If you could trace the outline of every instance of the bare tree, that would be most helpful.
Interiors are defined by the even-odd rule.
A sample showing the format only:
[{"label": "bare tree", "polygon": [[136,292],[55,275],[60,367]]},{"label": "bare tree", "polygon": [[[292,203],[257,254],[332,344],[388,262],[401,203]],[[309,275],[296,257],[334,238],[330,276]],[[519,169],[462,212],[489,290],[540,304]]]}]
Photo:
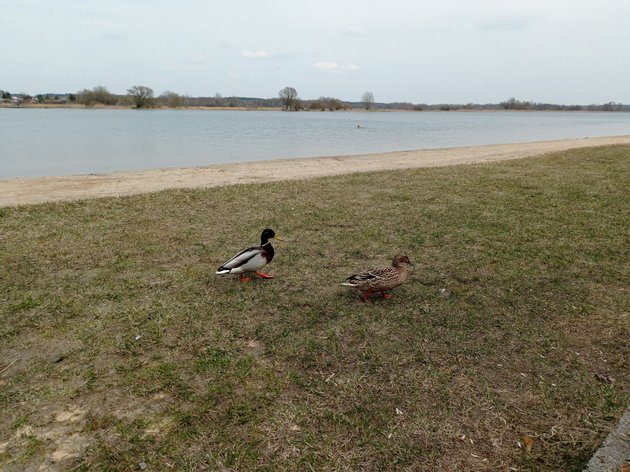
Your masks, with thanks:
[{"label": "bare tree", "polygon": [[292,87],[285,87],[279,92],[279,96],[285,108],[288,112],[294,108],[294,103],[297,99],[298,95],[296,89]]},{"label": "bare tree", "polygon": [[333,97],[326,97],[322,96],[312,103],[314,103],[323,111],[327,109],[331,111],[344,110],[350,108],[350,105],[344,102],[337,98]]},{"label": "bare tree", "polygon": [[362,101],[366,110],[370,110],[372,107],[374,103],[374,96],[372,92],[368,91],[363,94],[362,98],[361,102]]},{"label": "bare tree", "polygon": [[99,102],[105,105],[115,105],[118,101],[117,97],[110,92],[106,87],[102,86],[97,86],[92,89],[92,93],[95,101]]},{"label": "bare tree", "polygon": [[154,93],[152,89],[148,87],[144,86],[136,85],[127,90],[128,94],[132,97],[133,103],[137,109],[150,107],[153,105],[154,97]]},{"label": "bare tree", "polygon": [[87,108],[87,107],[91,107],[93,106],[95,102],[94,98],[93,91],[89,89],[84,89],[76,93],[77,99],[77,101]]},{"label": "bare tree", "polygon": [[530,109],[532,105],[531,102],[518,100],[513,97],[505,101],[500,103],[501,107],[507,110],[523,110]]},{"label": "bare tree", "polygon": [[162,93],[159,97],[159,102],[168,107],[175,108],[182,107],[186,105],[186,101],[184,97],[172,91],[167,90]]},{"label": "bare tree", "polygon": [[92,89],[84,89],[77,93],[77,101],[86,107],[91,107],[98,103],[109,106],[114,105],[118,102],[118,97],[113,94],[104,86],[96,86]]},{"label": "bare tree", "polygon": [[292,106],[292,110],[295,111],[299,111],[304,109],[304,106],[302,102],[303,101],[298,98],[296,98],[293,102]]}]

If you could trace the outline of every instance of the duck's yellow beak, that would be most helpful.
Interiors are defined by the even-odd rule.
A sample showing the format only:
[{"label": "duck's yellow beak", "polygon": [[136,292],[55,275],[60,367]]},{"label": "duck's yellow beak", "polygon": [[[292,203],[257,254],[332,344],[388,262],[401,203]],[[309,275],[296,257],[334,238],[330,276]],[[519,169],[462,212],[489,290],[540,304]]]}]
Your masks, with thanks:
[{"label": "duck's yellow beak", "polygon": [[281,237],[276,235],[275,237],[274,235],[274,239],[284,241],[284,238]]}]

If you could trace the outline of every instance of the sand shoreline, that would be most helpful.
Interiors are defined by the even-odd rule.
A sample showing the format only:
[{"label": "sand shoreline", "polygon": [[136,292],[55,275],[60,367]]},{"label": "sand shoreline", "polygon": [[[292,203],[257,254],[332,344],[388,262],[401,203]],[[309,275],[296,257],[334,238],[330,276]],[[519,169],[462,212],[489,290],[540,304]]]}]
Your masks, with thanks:
[{"label": "sand shoreline", "polygon": [[169,168],[140,171],[120,171],[114,173],[0,180],[0,206],[10,206],[79,199],[130,195],[174,188],[193,188],[285,180],[293,180],[371,171],[466,164],[516,159],[575,148],[616,144],[630,144],[630,135],[620,136],[559,140],[451,148],[427,149],[358,155],[306,158],[283,159],[183,168]]}]

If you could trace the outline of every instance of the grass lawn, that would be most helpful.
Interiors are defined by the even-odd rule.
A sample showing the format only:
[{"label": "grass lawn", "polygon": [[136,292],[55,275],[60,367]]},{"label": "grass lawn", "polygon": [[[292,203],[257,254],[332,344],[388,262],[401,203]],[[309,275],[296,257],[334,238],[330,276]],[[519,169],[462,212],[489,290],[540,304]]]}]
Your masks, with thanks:
[{"label": "grass lawn", "polygon": [[[580,471],[629,403],[629,351],[630,145],[577,150],[503,163],[373,173],[299,181],[196,190],[167,191],[148,195],[0,209],[0,470],[36,470],[42,464],[50,470],[427,470]],[[362,303],[356,291],[340,285],[345,277],[361,269],[388,263],[397,252],[405,252],[416,265],[410,283],[393,291],[393,299]],[[255,243],[266,226],[288,240],[275,242],[276,258],[266,269],[277,277],[240,285],[234,277],[215,278],[216,267],[248,244]]]}]

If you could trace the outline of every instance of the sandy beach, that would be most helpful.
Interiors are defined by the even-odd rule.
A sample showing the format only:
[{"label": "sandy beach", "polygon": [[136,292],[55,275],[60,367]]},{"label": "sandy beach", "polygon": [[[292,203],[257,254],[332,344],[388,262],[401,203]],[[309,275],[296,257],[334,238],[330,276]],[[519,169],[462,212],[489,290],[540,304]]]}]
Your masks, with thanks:
[{"label": "sandy beach", "polygon": [[10,206],[68,200],[129,195],[173,188],[209,187],[259,182],[300,179],[360,172],[479,163],[516,159],[575,148],[619,144],[630,144],[630,135],[619,136],[534,142],[436,149],[429,149],[360,155],[272,160],[187,168],[171,168],[141,171],[122,171],[113,173],[34,178],[23,178],[0,180],[0,206]]}]

